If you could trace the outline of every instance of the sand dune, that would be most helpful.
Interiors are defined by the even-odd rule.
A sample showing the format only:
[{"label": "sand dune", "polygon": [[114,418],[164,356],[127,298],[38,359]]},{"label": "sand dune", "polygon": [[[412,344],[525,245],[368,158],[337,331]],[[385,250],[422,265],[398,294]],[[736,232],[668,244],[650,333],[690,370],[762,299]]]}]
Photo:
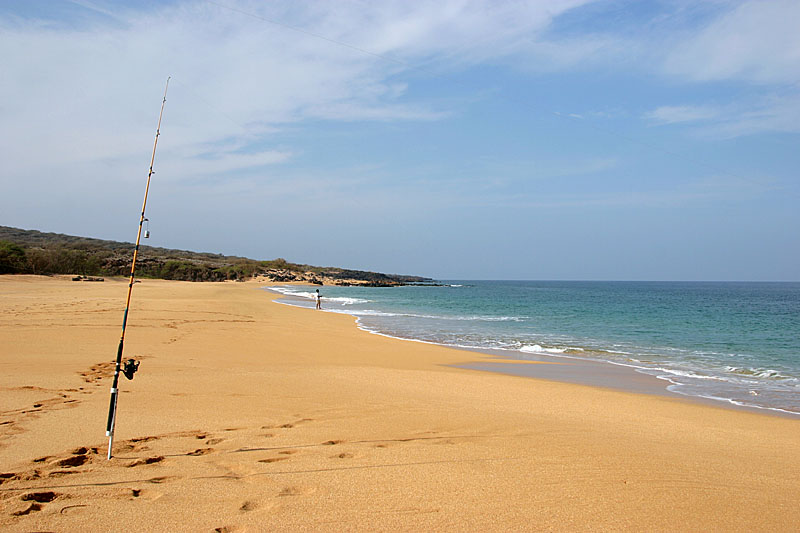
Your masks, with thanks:
[{"label": "sand dune", "polygon": [[77,531],[460,530],[614,530],[795,531],[799,529],[800,420],[699,405],[685,400],[474,371],[448,366],[481,359],[480,354],[384,338],[357,330],[350,317],[278,305],[254,283],[190,283],[146,280],[135,286],[124,354],[142,361],[134,381],[122,380],[113,460],[106,461],[105,417],[128,280],[113,279],[91,284],[31,276],[0,276],[0,528],[7,531]]}]

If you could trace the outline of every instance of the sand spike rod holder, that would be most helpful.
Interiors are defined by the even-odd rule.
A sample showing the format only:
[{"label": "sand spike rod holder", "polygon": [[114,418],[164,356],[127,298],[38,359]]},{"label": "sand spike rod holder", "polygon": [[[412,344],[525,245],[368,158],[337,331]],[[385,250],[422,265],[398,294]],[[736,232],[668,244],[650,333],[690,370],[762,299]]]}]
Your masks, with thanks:
[{"label": "sand spike rod holder", "polygon": [[[125,310],[122,323],[122,332],[118,347],[113,382],[110,392],[110,402],[107,423],[106,434],[109,438],[107,459],[111,460],[116,417],[117,402],[119,391],[118,385],[121,368],[125,332],[134,281],[136,264],[142,233],[143,225],[146,219],[145,212],[151,177],[154,172],[153,168],[158,139],[160,135],[160,129],[169,81],[168,76],[162,101],[147,180],[135,247],[133,257]],[[131,379],[138,365],[130,360],[126,365],[126,376]]]}]

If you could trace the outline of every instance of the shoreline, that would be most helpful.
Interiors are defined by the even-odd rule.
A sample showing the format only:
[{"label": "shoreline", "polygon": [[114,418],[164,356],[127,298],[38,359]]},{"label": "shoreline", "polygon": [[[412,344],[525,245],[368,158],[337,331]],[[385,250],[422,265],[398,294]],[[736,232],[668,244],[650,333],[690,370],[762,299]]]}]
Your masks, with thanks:
[{"label": "shoreline", "polygon": [[0,275],[0,527],[5,531],[209,530],[246,531],[280,530],[365,531],[651,530],[758,531],[794,530],[800,527],[800,511],[796,504],[800,425],[796,420],[695,403],[688,400],[456,368],[480,355],[441,346],[397,341],[353,327],[352,317],[275,305],[258,283],[200,283],[145,280],[135,286],[124,354],[142,362],[134,381],[121,380],[114,457],[105,460],[105,421],[127,279],[87,284],[56,278]]},{"label": "shoreline", "polygon": [[[628,364],[601,359],[582,358],[577,356],[543,353],[525,353],[524,358],[513,355],[516,351],[444,344],[420,339],[398,337],[368,328],[361,322],[361,317],[343,310],[330,311],[323,308],[324,312],[347,315],[354,319],[357,328],[368,333],[394,340],[437,346],[492,357],[476,361],[469,361],[452,366],[458,368],[581,385],[605,388],[639,394],[649,394],[693,402],[698,404],[796,420],[800,420],[800,414],[776,407],[765,407],[740,403],[729,399],[682,393],[668,388],[679,385],[670,380],[648,373],[647,369]],[[272,295],[278,296],[272,300],[279,304],[313,310],[313,305],[306,299],[270,290],[285,283],[260,287]],[[549,363],[546,365],[527,365],[536,362]],[[313,287],[303,283],[296,283],[300,287]]]}]

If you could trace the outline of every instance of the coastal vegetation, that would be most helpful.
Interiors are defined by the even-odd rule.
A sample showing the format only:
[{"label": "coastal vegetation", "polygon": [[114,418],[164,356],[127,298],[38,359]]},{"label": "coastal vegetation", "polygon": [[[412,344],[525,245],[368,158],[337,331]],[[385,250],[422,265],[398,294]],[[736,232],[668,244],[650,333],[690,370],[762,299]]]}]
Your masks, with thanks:
[{"label": "coastal vegetation", "polygon": [[[281,258],[270,260],[256,260],[244,257],[144,246],[140,246],[136,271],[137,277],[192,281],[244,280],[259,277],[272,281],[301,281],[318,284],[388,286],[429,282],[431,279],[415,276],[393,275],[332,267],[322,267],[292,263]],[[85,276],[128,276],[135,244],[0,226],[0,274],[69,274]]]}]

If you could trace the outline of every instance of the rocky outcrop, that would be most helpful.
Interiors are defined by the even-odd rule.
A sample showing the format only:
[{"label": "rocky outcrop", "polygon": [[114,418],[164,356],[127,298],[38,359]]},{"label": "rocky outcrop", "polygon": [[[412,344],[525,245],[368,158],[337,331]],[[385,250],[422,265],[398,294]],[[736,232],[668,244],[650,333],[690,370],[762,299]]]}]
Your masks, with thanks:
[{"label": "rocky outcrop", "polygon": [[[389,275],[367,272],[333,269],[325,272],[299,271],[284,269],[268,269],[257,274],[254,278],[266,282],[297,282],[318,285],[388,287],[408,284],[411,280],[401,280],[399,276],[395,278]],[[421,282],[425,278],[419,278]]]}]

